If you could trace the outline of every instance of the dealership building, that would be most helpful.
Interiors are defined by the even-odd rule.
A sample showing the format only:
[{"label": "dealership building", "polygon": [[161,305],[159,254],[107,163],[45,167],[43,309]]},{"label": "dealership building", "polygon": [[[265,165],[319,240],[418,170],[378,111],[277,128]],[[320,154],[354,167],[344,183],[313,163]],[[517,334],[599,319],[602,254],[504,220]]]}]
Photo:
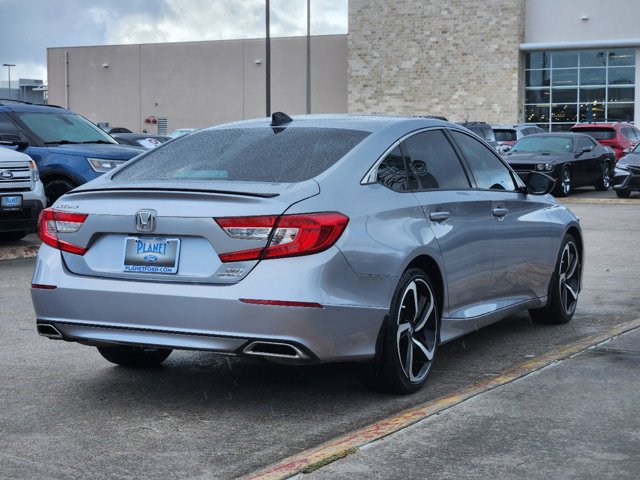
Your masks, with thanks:
[{"label": "dealership building", "polygon": [[[292,114],[340,112],[372,114],[441,115],[455,121],[485,121],[493,123],[533,123],[553,131],[565,130],[578,121],[640,121],[640,101],[635,86],[640,60],[640,2],[636,0],[447,0],[349,0],[349,34],[311,37],[309,50],[305,37],[271,39],[271,110]],[[75,109],[93,121],[153,133],[185,127],[198,127],[266,115],[266,43],[264,39],[238,40],[64,48],[48,48],[49,102]]]}]

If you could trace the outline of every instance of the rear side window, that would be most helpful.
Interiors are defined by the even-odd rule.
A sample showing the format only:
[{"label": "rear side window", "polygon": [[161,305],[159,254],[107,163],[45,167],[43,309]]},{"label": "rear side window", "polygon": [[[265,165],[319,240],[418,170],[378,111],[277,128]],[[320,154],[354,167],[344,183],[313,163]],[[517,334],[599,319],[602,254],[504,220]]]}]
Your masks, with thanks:
[{"label": "rear side window", "polygon": [[479,189],[503,190],[510,191],[515,190],[516,186],[511,175],[510,171],[494,153],[483,144],[470,136],[453,130],[451,133],[466,159]]},{"label": "rear side window", "polygon": [[621,129],[621,132],[624,137],[628,139],[633,141],[637,141],[639,139],[637,135],[638,132],[634,129],[630,127],[626,127]]},{"label": "rear side window", "polygon": [[407,191],[407,173],[404,160],[399,146],[396,146],[385,158],[380,164],[377,169],[377,182],[390,189],[398,192]]},{"label": "rear side window", "polygon": [[114,175],[114,180],[129,181],[168,180],[198,180],[266,182],[281,182],[286,183],[299,182],[313,178],[333,165],[366,137],[368,132],[355,130],[324,128],[302,128],[292,127],[276,129],[268,127],[264,128],[232,128],[203,130],[160,146]]},{"label": "rear side window", "polygon": [[576,128],[571,130],[572,132],[583,133],[589,135],[597,140],[605,140],[614,139],[616,135],[615,130],[611,128]]},{"label": "rear side window", "polygon": [[469,189],[470,185],[461,163],[451,145],[440,130],[421,132],[403,141],[403,147],[407,156],[408,164],[412,175],[411,190],[443,189]]}]

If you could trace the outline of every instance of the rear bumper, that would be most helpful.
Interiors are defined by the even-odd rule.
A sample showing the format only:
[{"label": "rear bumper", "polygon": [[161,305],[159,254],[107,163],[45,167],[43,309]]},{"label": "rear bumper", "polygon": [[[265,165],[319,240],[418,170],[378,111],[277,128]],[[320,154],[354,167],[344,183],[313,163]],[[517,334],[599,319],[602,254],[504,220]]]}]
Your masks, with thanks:
[{"label": "rear bumper", "polygon": [[[355,275],[338,249],[333,249],[316,255],[287,260],[285,272],[274,260],[261,263],[242,281],[234,285],[209,285],[131,281],[77,276],[66,269],[57,250],[43,244],[39,254],[33,280],[33,284],[52,285],[55,289],[31,289],[38,324],[54,325],[64,339],[90,345],[121,344],[204,350],[235,354],[242,353],[249,344],[257,340],[291,345],[303,352],[306,361],[363,361],[374,357],[377,339],[397,281],[394,277],[365,276]],[[323,308],[247,304],[241,298],[276,300],[319,303]]]}]

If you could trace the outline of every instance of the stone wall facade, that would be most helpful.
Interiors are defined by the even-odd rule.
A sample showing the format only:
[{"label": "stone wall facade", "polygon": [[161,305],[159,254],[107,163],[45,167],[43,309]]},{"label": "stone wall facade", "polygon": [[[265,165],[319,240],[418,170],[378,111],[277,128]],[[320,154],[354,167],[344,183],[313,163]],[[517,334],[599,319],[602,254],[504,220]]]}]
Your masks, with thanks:
[{"label": "stone wall facade", "polygon": [[348,74],[348,108],[350,113],[420,115],[442,115],[453,121],[485,121],[493,123],[509,123],[523,121],[523,67],[519,44],[524,40],[525,0],[349,0]]}]

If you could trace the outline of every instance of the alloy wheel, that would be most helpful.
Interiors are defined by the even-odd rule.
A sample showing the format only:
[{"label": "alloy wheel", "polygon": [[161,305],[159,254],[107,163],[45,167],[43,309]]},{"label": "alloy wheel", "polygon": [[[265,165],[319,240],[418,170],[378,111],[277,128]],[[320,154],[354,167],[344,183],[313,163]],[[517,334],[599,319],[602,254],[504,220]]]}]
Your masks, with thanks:
[{"label": "alloy wheel", "polygon": [[607,190],[610,186],[611,181],[610,177],[610,173],[609,164],[605,162],[602,166],[602,173],[601,186],[603,190]]},{"label": "alloy wheel", "polygon": [[568,242],[565,246],[563,250],[559,267],[559,280],[558,284],[560,291],[560,298],[562,309],[567,315],[571,315],[575,310],[577,303],[580,286],[580,263],[579,254],[576,245],[572,242]]},{"label": "alloy wheel", "polygon": [[569,168],[564,167],[562,171],[561,176],[561,186],[563,195],[567,195],[570,193],[571,187],[571,173],[569,169]]},{"label": "alloy wheel", "polygon": [[437,307],[435,303],[435,297],[430,287],[423,279],[416,278],[408,284],[403,292],[397,318],[397,334],[396,338],[397,350],[401,366],[407,378],[412,382],[416,383],[421,381],[428,375],[436,348],[438,323],[437,318]]}]

